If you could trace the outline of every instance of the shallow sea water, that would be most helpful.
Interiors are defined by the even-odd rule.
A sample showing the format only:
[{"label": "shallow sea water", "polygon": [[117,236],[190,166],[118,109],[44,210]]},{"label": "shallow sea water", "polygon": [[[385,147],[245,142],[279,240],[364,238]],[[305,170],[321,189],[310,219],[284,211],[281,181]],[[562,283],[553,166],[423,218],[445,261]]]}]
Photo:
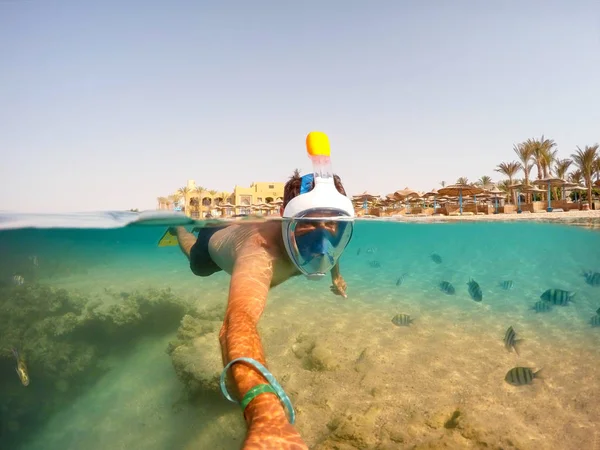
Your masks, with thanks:
[{"label": "shallow sea water", "polygon": [[[272,290],[259,327],[269,367],[290,397],[297,413],[296,425],[311,449],[446,448],[600,449],[600,328],[592,328],[590,320],[600,306],[600,287],[586,284],[583,271],[600,271],[600,231],[552,223],[515,222],[401,223],[370,220],[357,221],[353,238],[340,263],[348,286],[348,300],[333,295],[326,280],[316,282],[297,277]],[[239,408],[224,399],[215,382],[222,369],[217,337],[228,294],[228,275],[221,272],[207,278],[194,277],[178,247],[156,247],[168,224],[194,224],[180,217],[154,214],[135,224],[136,215],[118,213],[106,216],[0,216],[0,409],[0,448],[20,450],[90,449],[240,449],[246,428]],[[553,288],[576,292],[573,303],[541,314],[530,309],[545,290]],[[507,371],[518,365],[543,370],[543,378],[516,388],[503,381]],[[10,348],[20,348],[32,380],[27,388],[20,383]],[[503,336],[510,325],[521,339],[519,355],[504,348]],[[473,278],[482,288],[483,302],[472,301],[466,285]],[[396,313],[410,314],[415,323],[400,328],[390,321]],[[439,282],[450,281],[457,291],[451,296],[440,291]],[[503,290],[498,283],[507,280],[514,282],[511,290]],[[34,223],[62,228],[24,228]],[[14,274],[23,275],[23,285],[14,282]],[[440,264],[430,256],[440,255]],[[449,420],[459,410],[458,420]]]}]

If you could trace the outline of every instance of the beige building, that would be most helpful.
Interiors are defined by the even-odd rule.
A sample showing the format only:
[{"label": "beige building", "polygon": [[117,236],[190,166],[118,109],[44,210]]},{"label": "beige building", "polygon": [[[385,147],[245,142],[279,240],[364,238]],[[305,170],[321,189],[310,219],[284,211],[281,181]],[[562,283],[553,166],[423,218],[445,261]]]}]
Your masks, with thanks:
[{"label": "beige building", "polygon": [[179,189],[172,195],[158,198],[158,209],[181,210],[187,215],[194,218],[216,217],[231,216],[237,214],[257,214],[270,215],[279,214],[279,208],[283,201],[285,182],[253,182],[249,187],[235,186],[232,193],[205,189],[196,185],[195,180],[188,180],[186,186]]}]

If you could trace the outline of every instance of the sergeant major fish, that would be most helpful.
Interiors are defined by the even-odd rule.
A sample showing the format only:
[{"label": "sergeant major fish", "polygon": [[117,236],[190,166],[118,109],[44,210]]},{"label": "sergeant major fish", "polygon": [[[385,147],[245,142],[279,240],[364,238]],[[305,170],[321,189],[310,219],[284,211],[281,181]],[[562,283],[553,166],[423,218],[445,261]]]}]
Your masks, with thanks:
[{"label": "sergeant major fish", "polygon": [[16,360],[16,367],[15,369],[18,375],[21,382],[24,386],[28,386],[30,381],[28,373],[27,367],[24,361],[21,357],[17,349],[13,347],[12,352]]},{"label": "sergeant major fish", "polygon": [[509,370],[505,377],[505,381],[510,384],[514,386],[518,386],[531,384],[535,378],[543,379],[539,373],[543,370],[541,369],[535,372],[531,368],[523,367],[516,367]]},{"label": "sergeant major fish", "polygon": [[449,295],[454,295],[455,293],[455,289],[453,285],[450,282],[446,281],[442,281],[439,285],[440,290],[445,293]]},{"label": "sergeant major fish", "polygon": [[479,285],[475,280],[471,279],[470,280],[467,284],[468,286],[468,290],[469,294],[473,300],[477,302],[481,302],[483,297],[482,291]]},{"label": "sergeant major fish", "polygon": [[517,347],[517,344],[522,341],[521,339],[517,340],[516,337],[516,333],[512,326],[510,326],[507,330],[505,334],[504,339],[505,348],[510,351],[512,347],[515,351],[516,352],[518,356],[519,354]]},{"label": "sergeant major fish", "polygon": [[550,303],[541,300],[536,302],[532,308],[532,309],[536,311],[536,313],[544,312],[548,312],[552,310],[552,307]]},{"label": "sergeant major fish", "polygon": [[430,257],[434,263],[441,264],[442,262],[442,260],[441,256],[436,253],[434,253],[430,255]]},{"label": "sergeant major fish", "polygon": [[396,314],[392,319],[392,323],[398,326],[408,326],[414,322],[414,319],[411,319],[409,315],[405,314]]},{"label": "sergeant major fish", "polygon": [[540,297],[541,299],[547,302],[557,305],[566,306],[569,302],[573,302],[573,299],[576,293],[558,289],[547,289]]},{"label": "sergeant major fish", "polygon": [[398,286],[402,285],[404,281],[407,274],[405,273],[398,278],[396,282],[396,286]]},{"label": "sergeant major fish", "polygon": [[511,280],[505,280],[499,283],[499,287],[503,289],[504,290],[510,290],[513,288],[514,284],[515,283]]},{"label": "sergeant major fish", "polygon": [[596,314],[598,315],[593,316],[590,321],[592,327],[600,327],[600,314]]},{"label": "sergeant major fish", "polygon": [[584,276],[586,283],[592,286],[600,286],[600,273],[598,272],[593,272],[589,271],[584,273]]}]

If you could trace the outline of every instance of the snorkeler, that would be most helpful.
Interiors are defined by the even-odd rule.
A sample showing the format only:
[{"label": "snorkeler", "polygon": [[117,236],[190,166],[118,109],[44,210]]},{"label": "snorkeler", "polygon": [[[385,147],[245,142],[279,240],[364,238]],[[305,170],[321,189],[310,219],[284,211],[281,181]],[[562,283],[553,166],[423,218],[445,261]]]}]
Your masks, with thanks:
[{"label": "snorkeler", "polygon": [[[306,137],[307,150],[313,162],[314,173],[300,177],[297,170],[285,186],[282,212],[283,220],[271,220],[254,224],[228,225],[218,228],[201,228],[197,237],[182,227],[171,229],[182,251],[189,258],[191,271],[198,276],[208,276],[223,269],[232,276],[224,321],[219,336],[224,367],[221,377],[221,389],[228,400],[241,404],[248,427],[243,449],[308,449],[293,424],[295,413],[289,399],[274,377],[265,367],[265,358],[257,328],[258,322],[263,312],[269,290],[294,276],[303,275],[311,279],[320,279],[331,273],[331,291],[346,298],[346,284],[340,273],[338,260],[352,237],[354,216],[354,208],[343,187],[340,178],[331,171],[328,136],[319,132],[312,132]],[[231,367],[239,401],[235,400],[228,393],[224,382],[227,370]]]}]

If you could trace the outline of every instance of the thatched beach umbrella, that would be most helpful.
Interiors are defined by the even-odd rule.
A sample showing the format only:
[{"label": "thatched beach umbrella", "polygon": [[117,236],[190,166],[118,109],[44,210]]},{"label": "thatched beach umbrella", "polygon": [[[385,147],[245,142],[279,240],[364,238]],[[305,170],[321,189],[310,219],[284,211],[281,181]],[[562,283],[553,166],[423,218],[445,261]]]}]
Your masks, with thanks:
[{"label": "thatched beach umbrella", "polygon": [[504,192],[499,189],[495,184],[492,189],[488,191],[488,192],[495,201],[495,210],[494,214],[498,214],[498,199],[503,197]]},{"label": "thatched beach umbrella", "polygon": [[561,178],[547,177],[542,179],[534,181],[533,180],[533,184],[541,185],[545,186],[547,185],[548,206],[546,210],[548,212],[552,212],[551,201],[551,186],[562,186],[567,182]]},{"label": "thatched beach umbrella", "polygon": [[379,195],[377,195],[371,194],[365,191],[361,194],[353,196],[352,198],[352,202],[356,204],[358,207],[358,204],[362,203],[362,206],[366,214],[368,207],[368,203],[380,199]]},{"label": "thatched beach umbrella", "polygon": [[438,191],[439,194],[444,195],[454,196],[458,195],[459,199],[459,207],[460,213],[462,216],[463,208],[462,209],[463,202],[463,195],[467,195],[467,196],[480,194],[484,190],[476,186],[464,184],[456,184],[450,186],[444,187]]},{"label": "thatched beach umbrella", "polygon": [[429,197],[433,196],[434,198],[434,213],[435,213],[437,206],[436,199],[437,201],[437,197],[439,194],[438,192],[435,188],[431,190],[422,195],[425,197]]}]

